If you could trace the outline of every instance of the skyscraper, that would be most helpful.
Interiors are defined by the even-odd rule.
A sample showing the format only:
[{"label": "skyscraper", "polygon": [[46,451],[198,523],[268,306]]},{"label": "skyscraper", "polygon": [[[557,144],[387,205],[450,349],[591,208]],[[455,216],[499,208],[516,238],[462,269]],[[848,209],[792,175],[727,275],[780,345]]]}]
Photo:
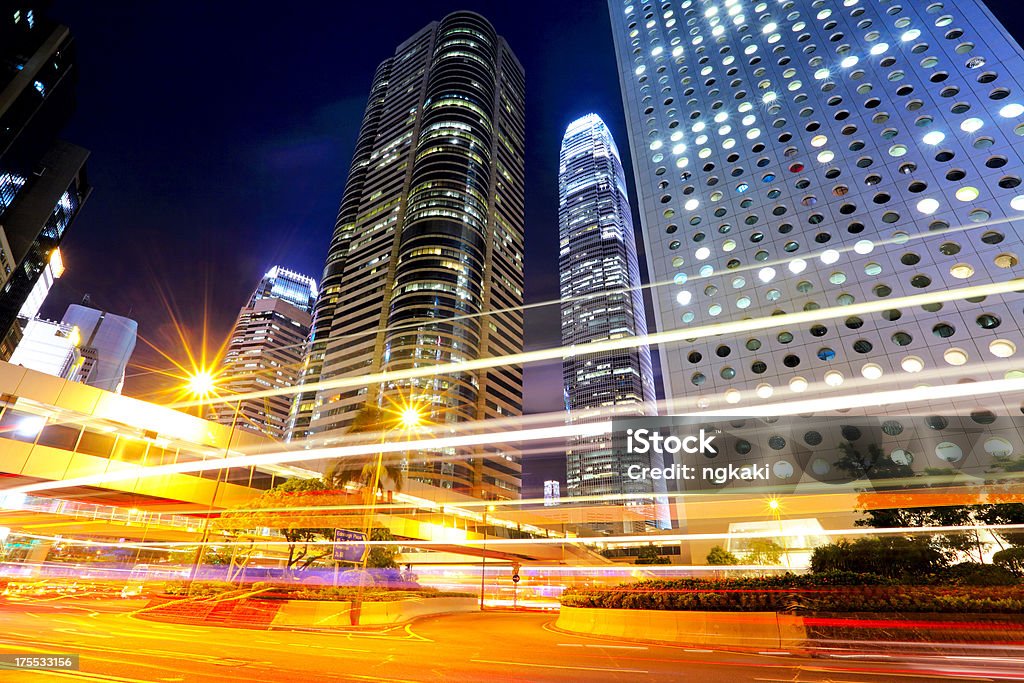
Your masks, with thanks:
[{"label": "skyscraper", "polygon": [[132,319],[79,304],[72,304],[67,309],[62,320],[63,324],[78,330],[80,361],[76,363],[75,372],[70,378],[110,392],[121,393],[124,385],[126,370],[137,341],[138,323]]},{"label": "skyscraper", "polygon": [[[1024,109],[1022,50],[978,0],[899,4],[889,0],[828,2],[686,0],[677,3],[610,0],[609,4],[640,207],[658,331],[686,330],[729,321],[743,326],[659,349],[666,391],[675,412],[755,408],[760,403],[815,398],[816,410],[864,408],[864,393],[1022,377],[1020,295],[1011,291],[1020,276]],[[991,393],[961,400],[961,408],[1019,409],[1019,395]],[[922,413],[945,403],[922,401],[912,407]],[[925,463],[944,464],[940,453],[925,453]],[[910,306],[897,299],[922,294]],[[938,301],[946,290],[963,293]],[[988,292],[967,288],[989,284]]]},{"label": "skyscraper", "polygon": [[[562,345],[585,348],[588,343],[647,334],[639,267],[624,173],[618,150],[606,124],[595,114],[589,114],[569,123],[562,141],[559,160],[559,263]],[[578,353],[563,359],[563,378],[569,422],[616,416],[657,415],[650,351],[646,344],[631,349],[598,353]],[[651,462],[651,456],[628,456],[614,448],[610,437],[574,437],[568,442],[566,494],[572,496],[653,492],[653,481],[627,479],[626,468],[633,463],[643,467],[662,466]],[[655,507],[649,506],[653,526]]]},{"label": "skyscraper", "polygon": [[92,190],[85,174],[86,149],[55,139],[74,107],[75,46],[67,28],[56,24],[27,7],[0,10],[0,359],[10,358],[22,334],[18,316],[46,268],[65,231]]},{"label": "skyscraper", "polygon": [[[524,89],[524,72],[509,47],[481,15],[459,11],[427,26],[403,43],[377,68],[328,254],[303,381],[309,384],[341,378],[355,378],[384,370],[398,370],[515,353],[522,350]],[[298,395],[293,431],[296,437],[341,435],[356,413],[367,403],[384,405],[388,392],[425,408],[427,422],[438,424],[521,415],[522,373],[520,367],[503,367],[476,372],[456,373],[409,381],[393,387],[369,386],[313,390]],[[409,461],[409,476],[485,498],[518,497],[521,469],[517,452],[503,446],[489,446],[475,452]]]},{"label": "skyscraper", "polygon": [[222,424],[234,423],[240,428],[260,432],[279,440],[285,437],[292,400],[289,394],[244,400],[239,403],[230,401],[230,395],[290,387],[297,384],[301,369],[303,349],[310,330],[312,309],[318,293],[316,281],[310,277],[276,266],[266,273],[238,315],[223,362],[218,391],[226,396],[226,402],[215,405],[215,419]]}]

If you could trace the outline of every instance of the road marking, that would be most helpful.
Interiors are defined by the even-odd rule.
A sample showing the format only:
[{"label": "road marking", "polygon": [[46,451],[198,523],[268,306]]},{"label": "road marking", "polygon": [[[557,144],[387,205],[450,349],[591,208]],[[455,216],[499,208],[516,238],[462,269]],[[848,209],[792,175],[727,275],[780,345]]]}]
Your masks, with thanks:
[{"label": "road marking", "polygon": [[708,649],[694,649],[684,648],[685,653],[686,652],[697,653],[712,653],[715,651]]},{"label": "road marking", "polygon": [[563,643],[558,643],[557,646],[564,647],[577,647],[581,648],[585,646],[583,644]]},{"label": "road marking", "polygon": [[[110,681],[117,683],[150,683],[148,679],[129,678],[77,671],[69,672],[37,669],[32,672],[37,675],[41,674],[55,677],[70,678],[77,680]],[[10,670],[7,666],[2,666],[0,670]]]},{"label": "road marking", "polygon": [[832,674],[839,672],[849,675],[886,676],[912,678],[928,678],[945,680],[970,681],[981,681],[992,682],[993,678],[981,676],[963,676],[953,679],[957,675],[952,672],[947,674],[924,671],[919,673],[909,673],[890,671],[873,671],[856,668],[844,669],[818,667],[798,666],[798,670]]},{"label": "road marking", "polygon": [[790,655],[791,653],[787,651],[758,651],[757,654],[762,655]]},{"label": "road marking", "polygon": [[619,645],[594,645],[588,644],[584,646],[590,648],[613,649],[640,650],[648,650],[649,648],[645,646]]},{"label": "road marking", "polygon": [[596,671],[622,673],[630,673],[647,674],[650,672],[646,670],[615,668],[593,667],[570,666],[547,664],[539,664],[522,662],[495,660],[486,660],[472,659],[471,662],[475,663],[496,664],[540,668],[547,668],[565,670]]}]

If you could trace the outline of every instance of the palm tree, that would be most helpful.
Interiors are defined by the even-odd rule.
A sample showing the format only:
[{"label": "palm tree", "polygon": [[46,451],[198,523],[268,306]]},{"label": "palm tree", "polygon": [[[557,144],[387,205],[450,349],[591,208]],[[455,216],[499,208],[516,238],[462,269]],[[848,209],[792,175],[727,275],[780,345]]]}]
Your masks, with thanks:
[{"label": "palm tree", "polygon": [[[343,488],[351,482],[363,488],[369,487],[374,478],[378,459],[377,452],[354,457],[339,458],[330,464],[323,475],[324,482],[330,487],[336,489]],[[383,432],[393,425],[394,420],[374,404],[367,403],[359,411],[348,428],[347,433],[352,434],[376,432]],[[403,486],[404,475],[399,462],[383,458],[381,462],[381,470],[377,482],[377,492],[384,492],[384,479],[390,480],[394,485],[394,489],[400,491]]]}]

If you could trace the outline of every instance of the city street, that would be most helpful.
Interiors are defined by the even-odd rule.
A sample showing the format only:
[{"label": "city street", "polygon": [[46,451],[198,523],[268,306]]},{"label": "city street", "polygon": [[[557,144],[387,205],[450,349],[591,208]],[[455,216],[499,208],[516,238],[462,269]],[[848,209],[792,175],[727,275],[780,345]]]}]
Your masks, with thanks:
[{"label": "city street", "polygon": [[860,682],[867,681],[1003,680],[1024,679],[1019,660],[1001,662],[979,658],[940,657],[905,660],[890,658],[806,658],[783,654],[735,653],[573,636],[553,630],[554,614],[498,612],[430,618],[384,631],[351,633],[333,632],[268,631],[182,626],[140,620],[128,615],[144,603],[83,597],[4,604],[0,653],[81,654],[81,672],[0,672],[0,681],[44,680],[204,682],[237,681],[451,681],[507,680],[524,681],[631,681],[643,679],[713,682],[718,681]]}]

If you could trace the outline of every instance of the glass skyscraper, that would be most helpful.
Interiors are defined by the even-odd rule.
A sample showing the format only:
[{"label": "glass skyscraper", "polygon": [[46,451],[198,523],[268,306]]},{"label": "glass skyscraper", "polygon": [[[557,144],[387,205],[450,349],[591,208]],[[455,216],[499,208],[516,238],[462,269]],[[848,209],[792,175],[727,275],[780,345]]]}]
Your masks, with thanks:
[{"label": "glass skyscraper", "polygon": [[285,439],[292,402],[290,395],[275,395],[232,402],[231,395],[293,387],[299,382],[306,340],[310,331],[313,306],[318,293],[316,281],[310,277],[276,266],[264,275],[245,306],[239,312],[223,362],[223,369],[218,382],[218,392],[223,394],[224,402],[216,404],[214,418],[219,422],[262,433],[279,440]]},{"label": "glass skyscraper", "polygon": [[[589,343],[647,334],[639,268],[631,213],[621,159],[609,129],[598,115],[591,113],[570,123],[563,137],[559,160],[559,263],[562,345],[583,348]],[[644,344],[634,348],[604,353],[576,353],[563,359],[564,392],[569,422],[657,414],[649,346]],[[628,479],[624,473],[630,464],[652,467],[651,456],[629,456],[613,448],[611,437],[573,437],[567,446],[566,495],[574,496],[653,492],[652,481]],[[619,524],[617,531],[641,531],[644,522]],[[654,504],[643,506],[651,524],[655,524]]]},{"label": "glass skyscraper", "polygon": [[17,318],[46,269],[65,232],[92,190],[84,170],[89,151],[56,139],[73,109],[76,71],[74,42],[67,28],[56,24],[30,7],[8,7],[0,11],[0,359],[10,358],[21,337],[22,323]]},{"label": "glass skyscraper", "polygon": [[[341,434],[365,404],[416,403],[433,425],[521,415],[522,370],[515,366],[431,376],[387,386],[329,386],[333,380],[516,353],[522,350],[524,89],[523,70],[505,41],[481,15],[460,11],[426,27],[401,44],[376,70],[328,255],[303,380],[313,388],[299,395],[293,418],[292,439],[312,435],[322,440]],[[518,497],[521,469],[517,451],[498,444],[469,451],[408,461],[409,477],[483,498]]]},{"label": "glass skyscraper", "polygon": [[[891,0],[796,1],[686,0],[677,3],[610,0],[609,4],[637,186],[658,331],[679,334],[659,351],[666,391],[674,413],[714,410],[754,411],[761,404],[813,399],[806,411],[949,411],[954,401],[959,409],[1018,413],[1022,389],[1020,276],[1024,111],[1022,50],[978,1],[897,3]],[[941,449],[919,444],[923,464],[945,464]]]}]

